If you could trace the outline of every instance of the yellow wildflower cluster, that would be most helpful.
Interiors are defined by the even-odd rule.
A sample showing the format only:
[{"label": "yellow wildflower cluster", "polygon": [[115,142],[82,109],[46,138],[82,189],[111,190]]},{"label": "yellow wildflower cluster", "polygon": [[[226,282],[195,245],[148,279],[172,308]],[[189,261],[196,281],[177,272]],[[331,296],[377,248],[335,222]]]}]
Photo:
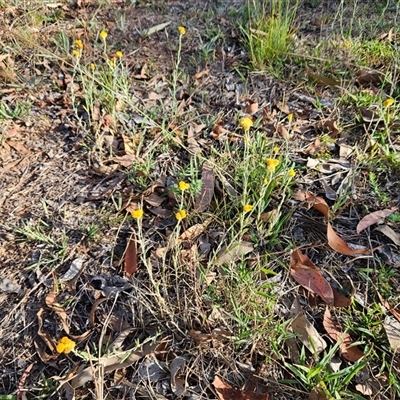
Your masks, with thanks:
[{"label": "yellow wildflower cluster", "polygon": [[139,219],[143,217],[144,213],[145,212],[141,209],[136,209],[131,212],[132,217],[136,219]]},{"label": "yellow wildflower cluster", "polygon": [[78,59],[81,55],[80,51],[76,49],[73,49],[72,52],[73,56]]},{"label": "yellow wildflower cluster", "polygon": [[120,59],[123,57],[123,52],[121,51],[116,51],[115,55]]},{"label": "yellow wildflower cluster", "polygon": [[84,46],[82,40],[78,39],[76,39],[74,43],[76,48],[77,48],[81,50],[83,50]]},{"label": "yellow wildflower cluster", "polygon": [[247,204],[246,203],[243,207],[243,211],[245,212],[249,212],[253,209],[253,205]]},{"label": "yellow wildflower cluster", "polygon": [[186,218],[187,214],[186,210],[182,209],[178,211],[175,215],[176,219],[179,221],[185,218]]},{"label": "yellow wildflower cluster", "polygon": [[296,172],[292,169],[291,168],[288,172],[289,177],[290,177],[292,178],[296,176]]},{"label": "yellow wildflower cluster", "polygon": [[268,166],[268,171],[272,173],[273,172],[274,172],[277,166],[278,166],[280,162],[278,159],[274,159],[270,158],[266,160],[267,168]]},{"label": "yellow wildflower cluster", "polygon": [[239,122],[239,126],[242,127],[245,132],[249,131],[249,130],[253,125],[253,121],[250,117],[246,116],[246,117],[240,119]]},{"label": "yellow wildflower cluster", "polygon": [[183,26],[178,26],[178,30],[179,34],[183,36],[184,35],[186,34],[186,28]]},{"label": "yellow wildflower cluster", "polygon": [[74,350],[76,343],[67,337],[62,337],[58,342],[56,348],[57,352],[61,354],[61,353],[65,353],[67,354]]},{"label": "yellow wildflower cluster", "polygon": [[190,184],[183,181],[178,182],[179,190],[184,191],[189,189],[190,188]]},{"label": "yellow wildflower cluster", "polygon": [[390,98],[386,99],[383,103],[383,105],[384,107],[388,107],[394,103],[396,101],[392,98]]}]

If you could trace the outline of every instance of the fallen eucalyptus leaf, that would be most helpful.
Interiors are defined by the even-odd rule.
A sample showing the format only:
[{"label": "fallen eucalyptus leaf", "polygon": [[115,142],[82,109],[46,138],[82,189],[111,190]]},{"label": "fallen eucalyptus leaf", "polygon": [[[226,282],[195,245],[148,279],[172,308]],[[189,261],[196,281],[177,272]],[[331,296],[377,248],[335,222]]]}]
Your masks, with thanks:
[{"label": "fallen eucalyptus leaf", "polygon": [[390,239],[398,246],[400,246],[400,234],[394,231],[393,229],[386,225],[383,225],[378,227],[373,231],[379,231]]},{"label": "fallen eucalyptus leaf", "polygon": [[399,351],[400,349],[400,322],[394,318],[388,315],[385,319],[383,325],[384,328],[386,332],[390,345],[393,349],[395,353]]},{"label": "fallen eucalyptus leaf", "polygon": [[171,21],[167,21],[169,22],[162,23],[154,26],[148,29],[145,34],[148,36],[149,36],[155,33],[164,29],[171,24]]},{"label": "fallen eucalyptus leaf", "polygon": [[244,241],[240,241],[232,244],[228,247],[226,247],[219,252],[217,257],[214,263],[218,266],[239,260],[244,256],[254,250],[253,243]]},{"label": "fallen eucalyptus leaf", "polygon": [[383,220],[389,215],[396,211],[398,207],[394,207],[390,209],[379,210],[371,213],[363,217],[359,222],[357,226],[357,234],[358,234],[365,229],[374,224],[378,223]]},{"label": "fallen eucalyptus leaf", "polygon": [[83,264],[86,258],[85,257],[81,257],[72,261],[72,262],[69,268],[59,279],[59,281],[64,282],[70,281],[70,280],[74,279],[77,275],[81,273],[83,266]]}]

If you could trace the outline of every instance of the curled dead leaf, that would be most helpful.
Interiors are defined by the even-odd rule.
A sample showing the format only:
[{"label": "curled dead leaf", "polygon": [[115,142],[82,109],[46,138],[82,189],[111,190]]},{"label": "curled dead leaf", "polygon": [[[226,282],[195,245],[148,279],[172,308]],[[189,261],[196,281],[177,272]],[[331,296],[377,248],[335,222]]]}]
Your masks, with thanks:
[{"label": "curled dead leaf", "polygon": [[291,255],[290,264],[290,271],[291,275],[295,281],[310,291],[318,295],[328,304],[334,304],[334,295],[331,287],[319,270],[306,255],[302,254],[299,249],[294,249]]},{"label": "curled dead leaf", "polygon": [[128,277],[132,276],[137,270],[138,264],[137,244],[136,240],[135,235],[132,235],[129,239],[126,249],[125,254],[124,264],[125,270],[125,275]]},{"label": "curled dead leaf", "polygon": [[396,211],[399,208],[395,207],[394,207],[390,209],[379,210],[371,213],[363,217],[359,222],[357,226],[357,234],[358,234],[362,231],[370,226],[375,224],[378,223],[383,220],[389,215]]},{"label": "curled dead leaf", "polygon": [[215,261],[215,265],[220,266],[224,264],[228,264],[231,262],[237,261],[247,254],[254,250],[253,243],[244,241],[240,241],[238,242],[232,243],[229,247],[225,247],[219,252],[217,257]]},{"label": "curled dead leaf", "polygon": [[366,355],[357,347],[353,345],[353,341],[351,337],[348,333],[343,333],[342,329],[340,325],[332,316],[328,307],[327,307],[325,311],[323,321],[323,325],[329,336],[334,340],[340,343],[339,347],[344,358],[349,361],[354,362],[359,360]]},{"label": "curled dead leaf", "polygon": [[327,231],[328,245],[334,250],[344,255],[354,256],[357,255],[365,255],[370,253],[368,249],[362,248],[354,249],[350,248],[348,244],[344,240],[339,237],[333,229],[330,223],[328,221]]},{"label": "curled dead leaf", "polygon": [[224,128],[225,123],[221,120],[219,120],[213,125],[212,132],[212,137],[215,139],[219,139],[223,136],[231,134],[230,133],[230,131]]},{"label": "curled dead leaf", "polygon": [[327,346],[327,344],[320,335],[316,329],[308,320],[304,314],[300,304],[299,300],[296,298],[292,308],[299,311],[296,316],[292,321],[290,325],[292,331],[296,334],[298,338],[306,348],[308,348],[310,352],[314,354],[318,354],[324,350]]},{"label": "curled dead leaf", "polygon": [[200,192],[196,197],[194,210],[197,212],[202,212],[206,210],[211,202],[214,194],[215,176],[212,167],[207,162],[202,165],[202,171],[201,180],[203,184]]}]

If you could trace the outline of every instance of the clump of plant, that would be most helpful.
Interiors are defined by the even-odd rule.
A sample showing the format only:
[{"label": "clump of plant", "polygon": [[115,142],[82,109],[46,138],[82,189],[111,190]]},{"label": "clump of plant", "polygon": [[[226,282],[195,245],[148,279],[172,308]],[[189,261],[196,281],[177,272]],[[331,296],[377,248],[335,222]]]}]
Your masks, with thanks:
[{"label": "clump of plant", "polygon": [[249,50],[250,60],[253,68],[258,69],[269,69],[276,72],[282,68],[285,60],[293,49],[293,39],[292,34],[294,30],[294,22],[298,6],[298,1],[292,2],[288,0],[273,0],[268,3],[254,1],[248,1],[247,8],[247,23],[242,27],[245,37],[245,41]]}]

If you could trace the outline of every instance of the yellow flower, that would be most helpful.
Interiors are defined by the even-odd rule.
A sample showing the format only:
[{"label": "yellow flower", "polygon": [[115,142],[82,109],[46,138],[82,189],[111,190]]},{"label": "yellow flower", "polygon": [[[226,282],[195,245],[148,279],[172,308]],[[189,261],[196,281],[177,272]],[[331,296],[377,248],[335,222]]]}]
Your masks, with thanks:
[{"label": "yellow flower", "polygon": [[287,118],[290,123],[293,119],[293,114],[291,113],[287,115]]},{"label": "yellow flower", "polygon": [[121,51],[116,51],[116,53],[115,53],[118,58],[122,58],[123,56],[123,52]]},{"label": "yellow flower", "polygon": [[239,124],[243,129],[245,132],[249,131],[250,127],[254,126],[253,125],[253,120],[249,117],[245,117],[239,120]]},{"label": "yellow flower", "polygon": [[73,51],[72,49],[72,53],[75,58],[79,58],[80,56],[81,55],[79,50],[74,49]]},{"label": "yellow flower", "polygon": [[347,40],[343,42],[344,46],[344,47],[349,48],[351,46],[351,42]]},{"label": "yellow flower", "polygon": [[386,107],[387,107],[393,104],[396,101],[392,98],[390,98],[386,99],[383,103],[383,106]]},{"label": "yellow flower", "polygon": [[180,35],[182,35],[182,36],[186,34],[186,28],[183,26],[178,26],[178,30]]},{"label": "yellow flower", "polygon": [[143,217],[144,213],[145,212],[141,209],[136,209],[131,212],[132,217],[136,219],[139,219]]},{"label": "yellow flower", "polygon": [[175,215],[175,216],[178,221],[183,219],[186,218],[187,215],[186,210],[179,210]]},{"label": "yellow flower", "polygon": [[266,177],[263,181],[264,186],[265,185],[268,185],[269,181]]},{"label": "yellow flower", "polygon": [[267,158],[266,163],[270,172],[274,172],[277,166],[279,165],[280,161],[277,159],[268,159]]},{"label": "yellow flower", "polygon": [[82,40],[78,39],[76,39],[74,43],[77,48],[82,50],[84,46]]},{"label": "yellow flower", "polygon": [[190,188],[190,184],[183,181],[180,181],[178,184],[179,188],[181,191],[188,190]]},{"label": "yellow flower", "polygon": [[67,337],[62,337],[58,342],[56,348],[57,352],[60,353],[65,353],[67,354],[71,352],[74,348],[76,344],[75,342],[71,340]]},{"label": "yellow flower", "polygon": [[273,148],[273,152],[276,154],[279,153],[280,149],[278,146],[276,146]]},{"label": "yellow flower", "polygon": [[93,63],[91,63],[89,67],[90,67],[90,70],[94,71],[96,69],[96,65]]},{"label": "yellow flower", "polygon": [[296,171],[295,171],[292,169],[291,168],[288,172],[289,177],[293,177],[292,178],[296,176]]},{"label": "yellow flower", "polygon": [[107,61],[109,65],[111,68],[115,68],[116,64],[116,58],[114,57],[111,59],[110,59]]},{"label": "yellow flower", "polygon": [[244,212],[248,212],[252,210],[253,208],[253,206],[249,204],[247,204],[243,206],[243,210]]},{"label": "yellow flower", "polygon": [[102,40],[105,40],[107,38],[108,34],[106,31],[102,30],[99,35]]}]

